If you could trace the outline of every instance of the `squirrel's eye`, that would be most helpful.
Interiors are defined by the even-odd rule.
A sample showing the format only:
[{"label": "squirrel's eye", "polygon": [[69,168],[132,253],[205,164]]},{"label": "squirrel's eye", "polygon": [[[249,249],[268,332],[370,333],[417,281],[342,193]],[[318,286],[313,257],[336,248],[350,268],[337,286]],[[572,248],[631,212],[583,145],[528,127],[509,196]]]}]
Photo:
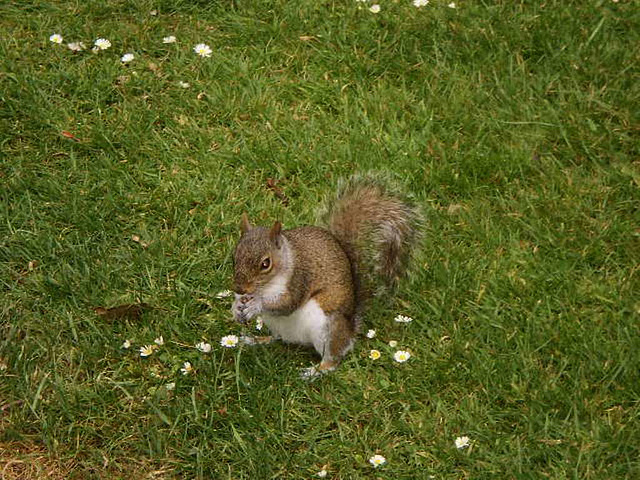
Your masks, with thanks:
[{"label": "squirrel's eye", "polygon": [[265,258],[261,263],[260,268],[264,271],[269,269],[271,265],[271,262],[269,258]]}]

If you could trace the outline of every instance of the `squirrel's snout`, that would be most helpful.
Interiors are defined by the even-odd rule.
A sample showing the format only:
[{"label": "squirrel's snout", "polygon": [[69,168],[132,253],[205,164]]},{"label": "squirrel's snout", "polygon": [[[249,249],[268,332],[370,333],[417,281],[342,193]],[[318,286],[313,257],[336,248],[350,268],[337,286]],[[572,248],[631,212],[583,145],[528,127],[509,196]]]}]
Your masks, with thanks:
[{"label": "squirrel's snout", "polygon": [[236,283],[235,287],[234,285],[234,290],[236,294],[241,295],[245,295],[250,294],[252,293],[254,289],[248,284],[240,284]]}]

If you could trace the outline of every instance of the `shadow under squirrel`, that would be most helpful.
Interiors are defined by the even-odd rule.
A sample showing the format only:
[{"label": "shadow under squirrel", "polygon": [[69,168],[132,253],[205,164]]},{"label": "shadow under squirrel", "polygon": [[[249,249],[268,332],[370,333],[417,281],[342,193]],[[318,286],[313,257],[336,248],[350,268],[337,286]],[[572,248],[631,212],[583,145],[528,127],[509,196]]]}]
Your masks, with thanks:
[{"label": "shadow under squirrel", "polygon": [[286,230],[276,221],[270,228],[251,225],[246,215],[242,216],[242,235],[234,251],[234,282],[235,298],[232,309],[235,320],[245,322],[259,315],[272,333],[273,337],[242,337],[246,344],[267,343],[276,338],[287,342],[313,346],[323,359],[318,366],[304,369],[302,377],[310,378],[336,368],[345,354],[352,348],[366,300],[372,295],[393,286],[405,275],[411,254],[419,236],[421,216],[417,208],[389,187],[383,179],[370,175],[350,178],[339,190],[336,198],[329,206],[324,227],[308,226]]}]

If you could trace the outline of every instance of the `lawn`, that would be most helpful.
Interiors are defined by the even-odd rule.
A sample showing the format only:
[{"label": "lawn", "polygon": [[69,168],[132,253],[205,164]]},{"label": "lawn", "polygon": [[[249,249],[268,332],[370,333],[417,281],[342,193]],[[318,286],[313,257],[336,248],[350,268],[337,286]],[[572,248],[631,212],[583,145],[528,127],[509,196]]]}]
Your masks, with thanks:
[{"label": "lawn", "polygon": [[[418,8],[409,0],[380,0],[380,12],[369,10],[374,1],[66,1],[15,0],[0,7],[0,479],[224,478],[263,479],[333,478],[428,479],[631,479],[640,477],[640,3],[636,1],[432,1]],[[254,331],[231,320],[231,298],[218,294],[232,287],[232,253],[243,212],[263,225],[280,218],[286,227],[315,223],[318,209],[342,179],[359,172],[389,171],[424,210],[425,230],[412,274],[393,295],[373,301],[356,347],[338,370],[312,383],[299,379],[299,370],[318,360],[311,350],[283,344],[226,348],[220,338]],[[393,361],[397,349],[411,352],[407,363]],[[91,51],[98,38],[109,40],[109,48]],[[84,42],[86,49],[72,52],[68,42]],[[387,460],[377,468],[368,461],[379,454]],[[193,49],[200,43],[211,48],[202,56]],[[414,319],[407,324],[393,321],[398,314]],[[468,437],[469,445],[457,449],[457,438]],[[195,347],[200,341],[212,345],[207,353]]]}]

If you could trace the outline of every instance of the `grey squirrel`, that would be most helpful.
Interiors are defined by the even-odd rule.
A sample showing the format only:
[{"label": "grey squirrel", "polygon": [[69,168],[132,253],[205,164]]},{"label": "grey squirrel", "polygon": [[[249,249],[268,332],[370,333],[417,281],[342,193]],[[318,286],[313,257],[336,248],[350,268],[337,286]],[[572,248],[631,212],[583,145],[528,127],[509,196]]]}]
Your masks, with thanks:
[{"label": "grey squirrel", "polygon": [[338,192],[337,198],[329,205],[325,227],[309,226],[285,230],[277,220],[270,228],[251,225],[245,213],[242,217],[242,234],[234,253],[234,280],[235,300],[232,307],[234,318],[243,323],[259,315],[272,333],[273,337],[242,337],[247,344],[267,343],[276,338],[287,342],[313,346],[322,358],[320,365],[303,370],[303,377],[313,377],[336,368],[345,354],[353,347],[366,299],[388,286],[393,286],[406,272],[413,248],[419,236],[421,216],[417,208],[392,189],[380,177],[369,175],[350,178]]}]

